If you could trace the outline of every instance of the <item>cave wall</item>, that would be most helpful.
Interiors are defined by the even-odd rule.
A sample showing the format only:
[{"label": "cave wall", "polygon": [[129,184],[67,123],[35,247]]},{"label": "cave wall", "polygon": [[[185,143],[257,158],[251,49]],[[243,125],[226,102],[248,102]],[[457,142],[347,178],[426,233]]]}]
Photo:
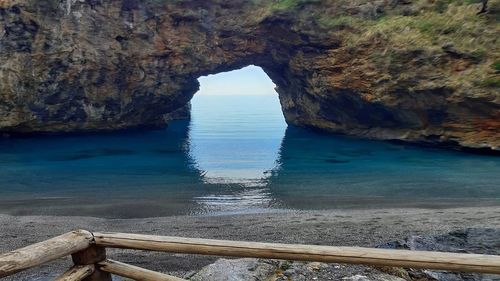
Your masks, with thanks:
[{"label": "cave wall", "polygon": [[[164,126],[171,118],[169,114],[186,105],[199,87],[197,77],[237,69],[250,64],[260,65],[276,84],[285,117],[290,124],[369,138],[390,139],[465,147],[500,149],[500,96],[497,82],[498,72],[488,67],[499,59],[498,43],[492,34],[471,34],[490,51],[478,55],[464,44],[450,41],[456,37],[441,32],[435,42],[428,39],[418,24],[411,24],[424,15],[440,17],[440,13],[467,13],[476,23],[475,4],[449,7],[436,12],[437,1],[304,0],[284,1],[244,0],[144,0],[5,0],[0,2],[0,131],[7,133],[73,132]],[[489,24],[494,35],[500,28],[493,11],[478,19]],[[494,83],[480,83],[477,79],[488,79]]]}]

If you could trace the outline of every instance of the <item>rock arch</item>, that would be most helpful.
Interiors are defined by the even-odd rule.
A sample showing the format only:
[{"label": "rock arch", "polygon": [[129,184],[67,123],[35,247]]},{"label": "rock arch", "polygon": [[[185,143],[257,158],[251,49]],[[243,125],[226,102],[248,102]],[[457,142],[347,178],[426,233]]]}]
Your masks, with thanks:
[{"label": "rock arch", "polygon": [[[401,32],[421,34],[409,24],[403,31],[397,30],[401,16],[415,21],[419,11],[438,16],[432,7],[419,7],[417,1],[399,1],[297,0],[291,1],[237,0],[233,1],[213,0],[206,1],[196,0],[97,0],[59,1],[10,0],[0,2],[0,82],[0,131],[7,133],[63,132],[105,130],[150,126],[164,126],[168,121],[168,114],[185,105],[197,90],[199,76],[237,69],[252,64],[262,67],[277,86],[287,123],[369,138],[389,139],[499,150],[500,108],[497,86],[486,85],[472,86],[474,81],[457,82],[463,71],[475,71],[496,58],[489,54],[478,57],[449,45],[445,48],[401,43]],[[381,18],[395,21],[386,32],[379,31]]]}]

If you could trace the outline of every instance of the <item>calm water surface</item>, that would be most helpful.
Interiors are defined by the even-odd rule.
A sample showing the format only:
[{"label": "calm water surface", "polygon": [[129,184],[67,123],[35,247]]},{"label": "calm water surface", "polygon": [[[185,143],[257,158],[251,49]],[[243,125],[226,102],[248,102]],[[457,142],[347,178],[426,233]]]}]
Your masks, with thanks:
[{"label": "calm water surface", "polygon": [[0,140],[0,212],[18,215],[85,215],[105,217],[140,217],[192,214],[246,213],[290,209],[307,209],[410,207],[441,208],[446,207],[500,205],[500,158],[425,148],[321,134],[293,127],[287,127],[283,119],[277,96],[195,96],[191,121],[176,121],[168,128],[163,130],[80,136],[61,136]]}]

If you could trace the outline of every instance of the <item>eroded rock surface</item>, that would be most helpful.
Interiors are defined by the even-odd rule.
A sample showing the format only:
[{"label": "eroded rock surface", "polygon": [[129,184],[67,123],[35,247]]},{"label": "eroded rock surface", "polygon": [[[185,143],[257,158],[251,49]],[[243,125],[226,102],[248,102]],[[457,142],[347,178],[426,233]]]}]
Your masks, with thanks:
[{"label": "eroded rock surface", "polygon": [[[492,228],[471,228],[455,231],[437,236],[411,236],[402,240],[390,242],[380,247],[389,248],[415,250],[467,253],[496,255],[500,255],[500,229]],[[420,270],[408,269],[408,277],[418,280],[460,281],[491,281],[500,280],[500,275],[468,273],[459,273],[443,271],[429,270]]]},{"label": "eroded rock surface", "polygon": [[351,265],[330,264],[315,262],[296,262],[286,261],[264,260],[246,258],[242,259],[219,259],[214,263],[205,267],[200,271],[191,277],[188,276],[189,280],[196,281],[282,281],[335,280],[358,281],[406,281],[404,279],[384,273],[370,267]]},{"label": "eroded rock surface", "polygon": [[260,260],[256,259],[245,258],[243,259],[230,260],[226,259],[219,259],[214,263],[205,267],[190,279],[194,281],[245,281],[249,280],[260,281],[269,281],[273,280],[277,269],[277,262]]},{"label": "eroded rock surface", "polygon": [[374,0],[265,0],[146,0],[2,0],[0,7],[0,132],[8,133],[60,132],[115,129],[165,125],[170,119],[168,114],[184,106],[198,89],[198,76],[236,69],[252,64],[261,66],[276,84],[287,123],[357,136],[500,150],[500,105],[499,0],[490,1],[488,13],[476,15],[482,4],[473,1],[415,0],[398,1]]},{"label": "eroded rock surface", "polygon": [[[460,273],[444,271],[414,269],[391,267],[374,267],[359,265],[333,264],[310,262],[265,260],[246,258],[242,259],[219,259],[214,263],[205,267],[197,273],[191,276],[186,276],[189,280],[200,281],[244,281],[248,280],[261,281],[295,281],[318,280],[373,281],[490,281],[500,280],[500,275],[468,273]],[[384,248],[414,250],[500,255],[500,229],[492,228],[469,228],[454,231],[440,235],[428,235],[412,236],[396,241],[389,242],[380,246]]]}]

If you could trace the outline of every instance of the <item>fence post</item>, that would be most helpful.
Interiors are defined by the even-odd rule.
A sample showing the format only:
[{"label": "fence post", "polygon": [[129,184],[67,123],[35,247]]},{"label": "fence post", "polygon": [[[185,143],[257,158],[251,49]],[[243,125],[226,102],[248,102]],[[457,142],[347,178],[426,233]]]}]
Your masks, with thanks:
[{"label": "fence post", "polygon": [[79,252],[72,254],[72,258],[75,265],[87,265],[94,264],[96,265],[95,270],[93,274],[85,278],[83,281],[112,281],[111,274],[100,270],[97,265],[97,263],[106,260],[106,252],[105,248],[93,245],[88,248]]}]

